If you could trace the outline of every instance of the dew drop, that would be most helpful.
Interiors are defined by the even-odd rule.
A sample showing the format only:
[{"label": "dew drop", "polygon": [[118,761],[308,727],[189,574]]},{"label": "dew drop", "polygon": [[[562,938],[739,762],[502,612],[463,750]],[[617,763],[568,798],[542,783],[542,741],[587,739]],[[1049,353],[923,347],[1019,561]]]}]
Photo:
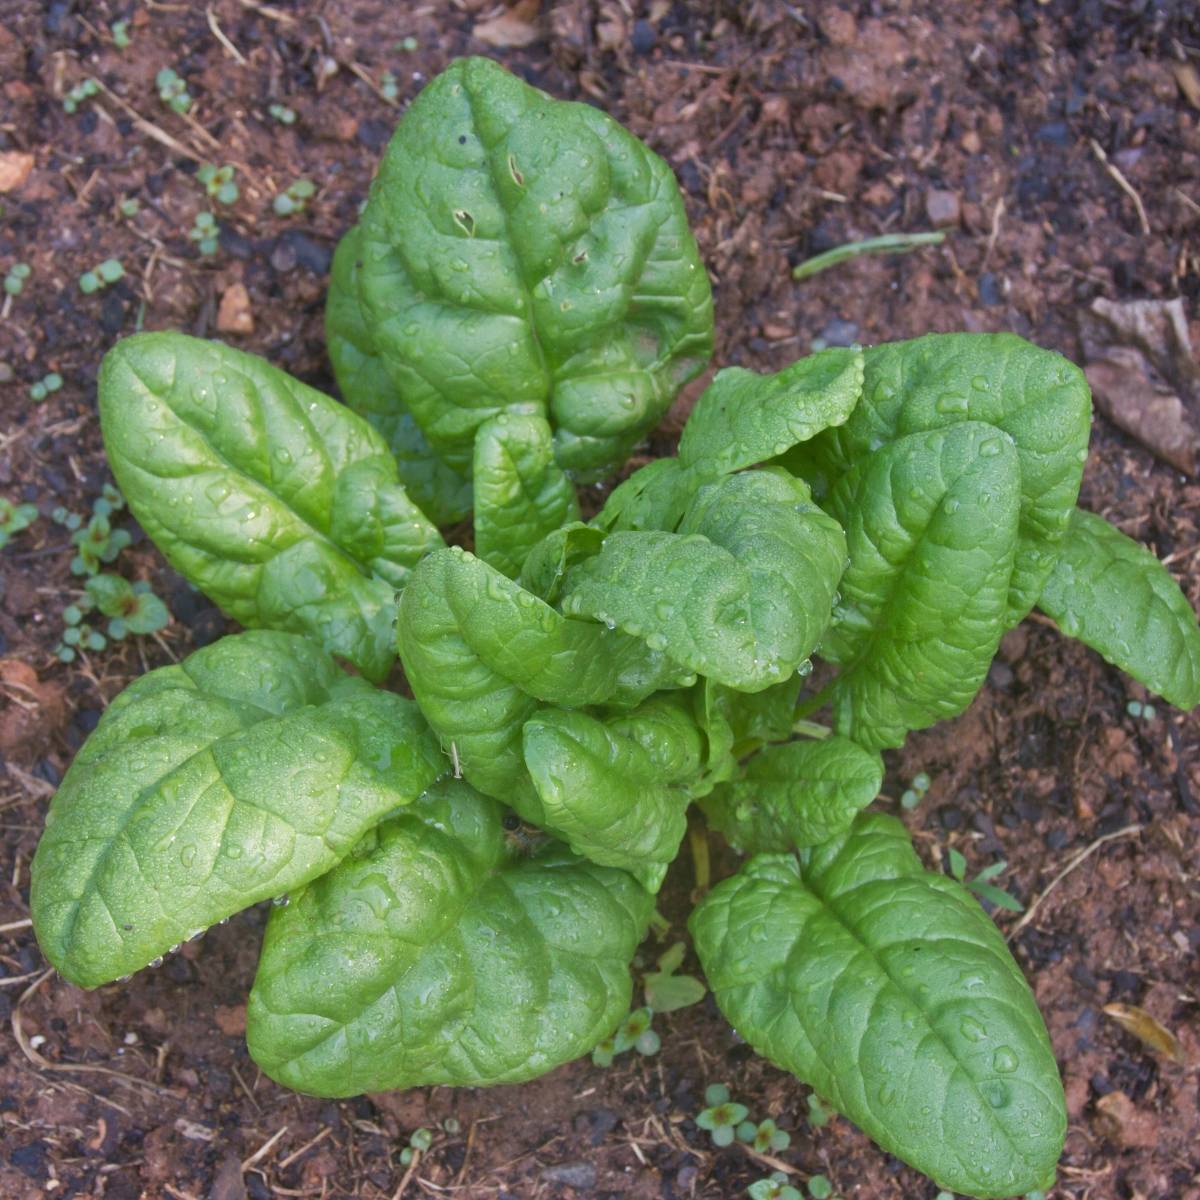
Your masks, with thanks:
[{"label": "dew drop", "polygon": [[288,893],[285,893],[273,898],[271,902],[274,907],[286,907],[290,901],[290,897]]},{"label": "dew drop", "polygon": [[811,659],[804,659],[798,666],[796,670],[796,674],[801,677],[806,677],[812,674],[813,666]]},{"label": "dew drop", "polygon": [[968,400],[964,397],[952,394],[947,394],[938,398],[935,406],[938,413],[947,414],[962,413],[968,411]]},{"label": "dew drop", "polygon": [[979,448],[980,455],[986,457],[993,457],[997,455],[1001,452],[1002,446],[1000,439],[996,438],[992,438],[982,443]]},{"label": "dew drop", "polygon": [[197,855],[197,848],[194,844],[183,847],[180,853],[180,861],[185,868],[190,868],[195,862]]},{"label": "dew drop", "polygon": [[151,960],[147,965],[153,969],[159,968],[163,963],[164,959],[160,956]]},{"label": "dew drop", "polygon": [[1006,1074],[1012,1073],[1017,1070],[1019,1063],[1017,1057],[1011,1048],[1006,1045],[997,1048],[994,1054],[992,1062],[993,1069],[999,1073]]},{"label": "dew drop", "polygon": [[988,1103],[994,1108],[999,1109],[1008,1105],[1011,1099],[1008,1087],[1002,1082],[998,1080],[983,1083],[981,1090]]},{"label": "dew drop", "polygon": [[960,1033],[971,1042],[979,1042],[987,1036],[987,1032],[984,1026],[973,1017],[967,1016],[960,1023]]}]

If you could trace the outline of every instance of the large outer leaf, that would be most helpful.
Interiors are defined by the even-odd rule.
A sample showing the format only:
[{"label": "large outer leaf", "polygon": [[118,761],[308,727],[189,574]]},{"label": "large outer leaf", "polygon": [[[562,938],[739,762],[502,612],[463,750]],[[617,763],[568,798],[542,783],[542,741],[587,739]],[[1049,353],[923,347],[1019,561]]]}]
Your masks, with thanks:
[{"label": "large outer leaf", "polygon": [[1010,435],[1018,452],[1022,498],[1017,549],[1005,622],[1014,626],[1032,608],[1053,566],[1077,497],[1090,431],[1091,394],[1081,370],[1067,360],[1011,334],[941,334],[867,349],[862,399],[844,426],[826,432],[788,454],[784,461],[821,491],[820,481],[830,484],[880,446],[913,433],[944,428],[966,421],[988,423]]},{"label": "large outer leaf", "polygon": [[73,982],[91,988],[137,970],[220,919],[308,881],[330,869],[374,822],[426,789],[445,765],[436,743],[413,703],[342,674],[315,644],[294,635],[258,630],[224,639],[177,664],[145,674],[117,697],[78,754],[51,804],[33,865],[31,905],[38,939],[49,961]]},{"label": "large outer leaf", "polygon": [[1038,606],[1057,621],[1064,633],[1084,641],[1107,660],[1185,711],[1200,703],[1200,633],[1195,612],[1165,568],[1149,550],[1125,536],[1098,515],[1076,510],[1060,557],[1038,600]]},{"label": "large outer leaf", "polygon": [[845,539],[837,524],[809,502],[807,486],[776,469],[732,475],[703,487],[694,498],[675,533],[652,531],[610,533],[601,551],[568,572],[562,599],[563,611],[610,622],[695,671],[738,690],[757,691],[783,680],[809,656],[827,626],[832,598],[844,563]]},{"label": "large outer leaf", "polygon": [[382,433],[395,458],[401,481],[416,505],[439,525],[455,523],[470,513],[472,502],[471,482],[444,464],[434,453],[389,378],[363,314],[358,295],[357,279],[361,232],[355,225],[341,238],[333,258],[325,317],[327,350],[345,403]]},{"label": "large outer leaf", "polygon": [[750,853],[783,851],[817,845],[845,832],[857,813],[878,795],[883,776],[882,758],[847,739],[834,735],[822,741],[801,741],[765,747],[751,759],[740,777],[718,789],[702,803],[710,824],[721,832],[737,849]]},{"label": "large outer leaf", "polygon": [[679,385],[699,371],[712,350],[711,290],[688,225],[676,182],[667,165],[606,115],[588,105],[557,102],[487,59],[456,61],[416,98],[389,145],[364,214],[359,297],[391,380],[440,457],[459,470],[468,470],[477,425],[507,408],[543,414],[555,426],[556,459],[572,472],[602,473],[621,461],[635,442],[660,419]]},{"label": "large outer leaf", "polygon": [[686,831],[687,791],[672,784],[694,778],[700,771],[703,748],[698,728],[683,707],[656,698],[639,710],[606,723],[583,713],[544,709],[523,726],[524,757],[545,812],[546,825],[578,852],[596,863],[627,868],[655,892]]},{"label": "large outer leaf", "polygon": [[1063,1141],[1067,1117],[1055,1060],[1033,997],[997,930],[972,898],[950,879],[923,871],[900,822],[884,815],[862,814],[847,834],[800,857],[762,855],[713,890],[697,909],[689,923],[700,959],[721,1010],[756,1050],[806,1081],[884,1147],[929,1175],[943,1188],[979,1197],[1007,1197],[1050,1185]]},{"label": "large outer leaf", "polygon": [[568,620],[538,598],[458,547],[433,553],[418,567],[401,600],[398,626],[400,653],[413,693],[448,752],[452,746],[466,778],[479,790],[509,803],[538,824],[544,818],[525,771],[521,751],[521,728],[543,703],[573,707],[610,701],[632,704],[657,689],[689,682],[683,672],[633,638],[591,622]]},{"label": "large outer leaf", "polygon": [[625,873],[578,860],[555,844],[528,858],[515,857],[506,846],[499,805],[452,781],[378,829],[351,858],[272,914],[248,1010],[247,1035],[252,1055],[269,1075],[292,1088],[329,1097],[430,1084],[479,1085],[530,1079],[590,1050],[627,1013],[632,989],[627,967],[653,910],[650,897]]},{"label": "large outer leaf", "polygon": [[385,675],[394,657],[391,633],[394,589],[403,585],[413,564],[442,541],[436,530],[408,500],[383,441],[371,427],[341,405],[251,355],[179,334],[155,333],[126,338],[104,357],[99,384],[101,423],[112,468],[132,511],[172,565],[242,624],[311,635],[375,680]]},{"label": "large outer leaf", "polygon": [[579,519],[580,512],[574,486],[554,460],[551,426],[540,416],[504,413],[481,424],[476,434],[474,466],[475,528],[475,553],[509,578],[515,578],[532,548],[555,530]]},{"label": "large outer leaf", "polygon": [[1010,438],[992,426],[968,422],[944,430],[910,435],[878,450],[842,479],[826,504],[846,530],[850,564],[841,580],[841,602],[820,653],[843,667],[833,686],[835,725],[838,731],[871,748],[901,745],[907,732],[958,714],[968,705],[982,683],[1007,624],[1006,616],[1020,502],[1016,452]]},{"label": "large outer leaf", "polygon": [[718,372],[691,412],[681,437],[678,454],[680,466],[709,477],[737,471],[783,454],[797,444],[808,441],[824,430],[845,423],[862,393],[864,367],[862,351],[837,348],[802,359],[774,375],[761,375],[735,366]]}]

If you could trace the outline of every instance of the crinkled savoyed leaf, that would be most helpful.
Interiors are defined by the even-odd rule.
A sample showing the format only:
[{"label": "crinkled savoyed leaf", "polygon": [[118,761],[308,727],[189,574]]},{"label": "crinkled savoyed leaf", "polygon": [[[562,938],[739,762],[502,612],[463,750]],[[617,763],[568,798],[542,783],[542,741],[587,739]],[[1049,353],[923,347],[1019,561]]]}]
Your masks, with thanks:
[{"label": "crinkled savoyed leaf", "polygon": [[420,795],[444,767],[439,747],[413,703],[342,674],[314,642],[266,630],[229,637],[138,679],[115,700],[77,756],[54,798],[32,868],[32,910],[39,943],[50,962],[75,983],[91,988],[137,970],[214,923],[262,899],[290,891],[329,870],[380,817]]},{"label": "crinkled savoyed leaf", "polygon": [[1077,497],[1090,433],[1091,395],[1083,373],[1066,359],[1012,334],[934,334],[913,340],[866,349],[862,399],[844,426],[826,432],[788,454],[784,461],[822,494],[821,479],[829,485],[879,447],[910,434],[948,427],[965,421],[991,424],[1010,436],[1017,450],[1022,500],[1016,553],[1005,620],[1009,628],[1029,613],[1052,569]]},{"label": "crinkled savoyed leaf", "polygon": [[379,430],[391,449],[402,482],[415,504],[438,525],[453,524],[469,514],[472,504],[471,482],[444,464],[434,453],[390,380],[375,347],[374,338],[364,318],[358,295],[357,280],[361,230],[356,225],[345,234],[334,253],[325,316],[327,350],[345,403]]},{"label": "crinkled savoyed leaf", "polygon": [[804,684],[804,677],[812,670],[801,665],[797,673],[780,683],[756,693],[744,693],[707,681],[705,686],[712,692],[708,703],[728,725],[730,736],[740,758],[763,743],[788,740],[792,734],[799,694]]},{"label": "crinkled savoyed leaf", "polygon": [[480,558],[511,578],[515,578],[532,548],[557,529],[578,520],[580,513],[574,486],[554,460],[551,426],[540,416],[504,413],[482,424],[476,432],[474,465],[475,551]]},{"label": "crinkled savoyed leaf", "polygon": [[696,403],[681,435],[678,456],[681,467],[708,477],[735,472],[779,456],[826,429],[843,424],[860,398],[863,381],[863,356],[860,350],[833,348],[800,360],[774,375],[762,375],[737,367],[720,370]]},{"label": "crinkled savoyed leaf", "polygon": [[257,358],[215,343],[169,333],[151,333],[124,339],[104,357],[99,387],[102,428],[112,468],[131,510],[173,566],[242,624],[310,635],[375,680],[385,675],[394,657],[392,631],[394,595],[420,557],[443,542],[435,529],[407,497],[380,435],[346,408]]},{"label": "crinkled savoyed leaf", "polygon": [[641,531],[648,530],[675,531],[695,493],[705,480],[699,473],[684,470],[677,458],[659,458],[638,470],[611,492],[601,511],[594,519],[593,524],[606,531]]},{"label": "crinkled savoyed leaf", "polygon": [[820,654],[842,666],[832,691],[836,730],[871,748],[901,745],[907,732],[958,714],[968,705],[982,683],[1004,632],[1020,501],[1017,457],[1011,438],[992,426],[969,421],[943,430],[910,435],[880,449],[843,478],[827,501],[827,508],[845,526],[850,563],[840,583],[841,599]]},{"label": "crinkled savoyed leaf", "polygon": [[1200,702],[1200,630],[1194,610],[1166,569],[1149,550],[1124,535],[1099,516],[1076,509],[1060,557],[1038,600],[1038,606],[1058,623],[1063,632],[1086,643],[1111,663],[1175,705],[1187,711]]},{"label": "crinkled savoyed leaf", "polygon": [[1033,996],[997,930],[970,894],[948,878],[923,871],[901,823],[886,815],[862,814],[848,833],[799,857],[763,854],[713,890],[692,915],[690,926],[700,959],[721,1010],[753,1048],[806,1082],[883,1146],[952,1191],[979,1197],[1010,1197],[1051,1184],[1066,1128],[1064,1098],[1053,1053]]},{"label": "crinkled savoyed leaf", "polygon": [[837,735],[818,741],[800,741],[766,747],[749,760],[743,773],[702,801],[709,824],[720,831],[738,849],[748,853],[787,852],[799,847],[816,846],[846,831],[858,813],[878,795],[884,773],[881,756]]},{"label": "crinkled savoyed leaf", "polygon": [[409,108],[384,155],[363,219],[359,297],[390,379],[439,456],[462,472],[470,468],[476,427],[505,409],[541,413],[555,428],[556,459],[574,473],[601,474],[615,466],[664,413],[679,386],[702,368],[712,349],[710,285],[690,231],[676,181],[665,163],[609,117],[589,105],[555,101],[484,58],[458,60],[429,84]]},{"label": "crinkled savoyed leaf", "polygon": [[401,599],[398,628],[400,653],[413,692],[447,751],[455,755],[466,778],[479,790],[511,804],[533,821],[541,818],[521,757],[521,729],[543,703],[573,707],[606,702],[635,703],[655,690],[690,682],[684,672],[635,639],[595,623],[568,619],[472,555],[455,548],[433,553],[417,568]]},{"label": "crinkled savoyed leaf", "polygon": [[628,966],[653,909],[650,896],[623,872],[581,861],[554,843],[527,859],[507,847],[498,804],[450,781],[376,830],[351,857],[272,914],[247,1015],[247,1038],[252,1056],[273,1079],[300,1091],[331,1096],[435,1084],[471,1086],[530,1079],[585,1053],[610,1032],[629,1009],[632,989]]},{"label": "crinkled savoyed leaf", "polygon": [[545,812],[545,825],[577,852],[598,863],[626,868],[655,892],[686,831],[687,790],[674,784],[699,774],[703,749],[700,733],[684,708],[658,699],[616,721],[606,722],[579,712],[545,709],[526,722],[523,731],[524,757]]},{"label": "crinkled savoyed leaf", "polygon": [[610,622],[695,671],[738,690],[757,691],[783,680],[809,656],[826,628],[845,553],[845,541],[839,525],[810,503],[808,488],[782,471],[764,470],[730,476],[701,488],[689,506],[676,532],[613,532],[599,553],[568,572],[562,602],[564,612]]}]

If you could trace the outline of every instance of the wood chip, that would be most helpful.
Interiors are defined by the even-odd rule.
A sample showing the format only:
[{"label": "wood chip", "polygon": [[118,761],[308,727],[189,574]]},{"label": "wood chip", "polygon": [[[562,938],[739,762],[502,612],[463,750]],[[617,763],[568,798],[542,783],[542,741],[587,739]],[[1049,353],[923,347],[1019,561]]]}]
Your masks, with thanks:
[{"label": "wood chip", "polygon": [[526,47],[540,40],[543,35],[536,22],[539,14],[540,0],[521,0],[511,8],[493,19],[476,24],[472,35],[478,40],[495,47]]},{"label": "wood chip", "polygon": [[34,164],[34,156],[30,153],[16,151],[0,152],[0,193],[9,192],[21,187],[26,181]]},{"label": "wood chip", "polygon": [[217,331],[224,333],[252,333],[256,327],[249,296],[246,287],[240,283],[235,283],[226,289],[220,301],[216,322]]},{"label": "wood chip", "polygon": [[1195,108],[1200,109],[1200,75],[1192,63],[1174,63],[1172,69],[1180,90],[1191,105]]}]

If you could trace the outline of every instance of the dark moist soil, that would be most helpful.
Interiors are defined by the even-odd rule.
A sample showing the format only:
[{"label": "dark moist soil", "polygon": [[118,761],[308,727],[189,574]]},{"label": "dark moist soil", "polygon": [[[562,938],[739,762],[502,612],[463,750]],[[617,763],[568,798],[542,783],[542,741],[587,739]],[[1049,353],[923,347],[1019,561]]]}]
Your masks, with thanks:
[{"label": "dark moist soil", "polygon": [[[324,388],[332,386],[323,350],[322,304],[332,246],[355,217],[393,123],[423,82],[458,54],[487,52],[554,94],[600,104],[666,157],[677,172],[717,294],[718,361],[772,370],[824,343],[896,339],[932,330],[1010,330],[1077,355],[1077,315],[1095,299],[1184,298],[1193,315],[1200,286],[1200,113],[1175,80],[1177,64],[1200,65],[1200,25],[1192,2],[783,4],[584,0],[549,6],[531,46],[485,46],[471,31],[495,13],[484,0],[412,6],[373,0],[118,4],[0,0],[0,163],[34,157],[29,177],[0,197],[0,271],[23,259],[33,272],[0,325],[0,495],[37,504],[43,517],[0,554],[0,1019],[0,1195],[109,1197],[432,1196],[736,1197],[770,1169],[738,1147],[717,1151],[694,1123],[706,1084],[724,1080],[757,1119],[771,1114],[793,1137],[780,1158],[797,1182],[818,1171],[861,1200],[932,1197],[936,1190],[837,1118],[819,1130],[807,1121],[807,1090],[742,1046],[709,1001],[655,1021],[664,1045],[654,1058],[626,1055],[605,1071],[581,1060],[529,1085],[480,1091],[429,1088],[332,1104],[285,1092],[257,1073],[240,1036],[265,911],[252,909],[129,984],[86,993],[48,975],[26,920],[30,862],[49,795],[105,704],[134,676],[221,635],[224,619],[171,573],[137,530],[117,569],[152,582],[175,616],[159,639],[134,639],[65,667],[54,658],[65,606],[80,595],[64,530],[45,519],[58,504],[84,511],[107,478],[95,413],[96,366],[113,340],[142,326],[221,336]],[[1035,617],[1007,636],[987,685],[967,714],[887,757],[886,810],[921,769],[933,787],[906,820],[931,865],[957,847],[975,871],[1003,857],[1010,865],[998,882],[1028,904],[1086,847],[1095,851],[1063,880],[1012,942],[1046,1016],[1066,1085],[1071,1124],[1055,1196],[1200,1198],[1197,1074],[1150,1051],[1101,1012],[1112,1002],[1144,1007],[1196,1058],[1200,724],[1160,704],[1152,722],[1127,715],[1142,690]],[[1082,499],[1169,559],[1194,604],[1200,603],[1200,489],[1098,418]],[[945,222],[947,243],[906,257],[860,259],[800,285],[788,267],[841,241],[928,227]],[[203,259],[186,233],[206,202],[193,174],[201,161],[235,163],[241,198],[220,210],[220,253]],[[669,876],[662,908],[681,937],[693,882],[686,856]],[[188,120],[163,108],[152,80],[167,65],[184,77],[195,101]],[[271,212],[271,197],[302,176],[319,186],[305,213],[284,220]],[[77,277],[110,256],[125,264],[125,280],[88,297]],[[410,1131],[423,1124],[439,1132],[411,1175],[398,1160]],[[1091,147],[1094,138],[1143,199],[1151,233]],[[669,454],[688,403],[681,401],[644,453]],[[61,97],[87,75],[107,89],[67,116]],[[66,384],[39,406],[27,389],[53,369]],[[117,51],[106,30],[129,17],[133,47]],[[289,104],[298,120],[287,128],[266,114],[269,103]],[[385,69],[396,76],[398,106],[375,90]],[[241,332],[224,332],[245,287]]]}]

